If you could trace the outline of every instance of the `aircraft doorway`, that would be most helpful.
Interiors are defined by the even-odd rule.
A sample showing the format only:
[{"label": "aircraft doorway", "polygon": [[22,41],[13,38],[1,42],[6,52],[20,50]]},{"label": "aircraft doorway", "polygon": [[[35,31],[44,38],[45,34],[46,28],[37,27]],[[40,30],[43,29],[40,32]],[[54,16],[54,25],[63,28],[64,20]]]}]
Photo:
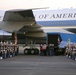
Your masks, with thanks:
[{"label": "aircraft doorway", "polygon": [[47,44],[49,45],[50,44],[54,44],[54,55],[64,55],[65,53],[65,49],[59,49],[59,46],[58,46],[62,40],[62,39],[59,33],[48,33],[47,36]]}]

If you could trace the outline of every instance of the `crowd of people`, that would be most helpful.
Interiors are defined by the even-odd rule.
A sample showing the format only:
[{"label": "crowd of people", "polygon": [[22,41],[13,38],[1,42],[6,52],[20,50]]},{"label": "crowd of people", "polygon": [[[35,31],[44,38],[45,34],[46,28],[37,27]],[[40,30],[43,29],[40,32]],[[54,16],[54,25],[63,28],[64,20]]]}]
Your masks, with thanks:
[{"label": "crowd of people", "polygon": [[40,55],[43,56],[54,56],[54,44],[48,44],[50,45],[42,44],[40,47]]},{"label": "crowd of people", "polygon": [[3,59],[15,56],[18,54],[18,47],[14,44],[6,42],[0,42],[0,59]]}]

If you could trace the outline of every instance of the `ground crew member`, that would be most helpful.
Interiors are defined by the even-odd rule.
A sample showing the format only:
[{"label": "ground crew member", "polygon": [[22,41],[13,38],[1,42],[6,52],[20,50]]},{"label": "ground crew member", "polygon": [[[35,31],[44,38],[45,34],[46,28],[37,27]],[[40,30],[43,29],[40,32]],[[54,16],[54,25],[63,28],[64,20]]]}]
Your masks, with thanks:
[{"label": "ground crew member", "polygon": [[49,56],[50,56],[49,45],[47,45],[46,50],[46,55]]},{"label": "ground crew member", "polygon": [[46,55],[46,46],[47,48],[46,44],[42,44],[44,45],[41,45],[41,55],[44,56]]},{"label": "ground crew member", "polygon": [[51,56],[55,55],[54,54],[54,45],[52,44],[51,43],[49,47],[50,55]]}]

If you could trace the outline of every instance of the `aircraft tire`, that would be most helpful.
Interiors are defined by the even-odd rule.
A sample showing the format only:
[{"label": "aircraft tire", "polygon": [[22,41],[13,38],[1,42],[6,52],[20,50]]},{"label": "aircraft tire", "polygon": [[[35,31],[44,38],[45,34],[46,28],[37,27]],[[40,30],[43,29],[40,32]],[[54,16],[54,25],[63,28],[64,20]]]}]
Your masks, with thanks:
[{"label": "aircraft tire", "polygon": [[35,50],[34,49],[30,49],[30,54],[33,55],[35,54]]},{"label": "aircraft tire", "polygon": [[29,53],[29,49],[25,49],[24,52],[25,55],[28,55]]},{"label": "aircraft tire", "polygon": [[35,51],[35,55],[38,55],[39,53],[39,51],[36,47]]}]

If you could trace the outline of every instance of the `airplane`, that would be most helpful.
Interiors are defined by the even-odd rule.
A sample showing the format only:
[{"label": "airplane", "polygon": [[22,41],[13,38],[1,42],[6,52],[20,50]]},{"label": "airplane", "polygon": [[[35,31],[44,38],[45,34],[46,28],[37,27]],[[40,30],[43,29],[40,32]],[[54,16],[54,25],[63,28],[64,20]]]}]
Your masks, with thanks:
[{"label": "airplane", "polygon": [[[3,11],[5,10],[0,10],[0,29],[3,30],[13,33],[13,32],[23,34],[27,37],[35,38],[39,37],[37,38],[44,38],[46,37],[46,33],[51,32],[56,32],[69,33],[73,33],[68,31],[70,31],[74,28],[75,30],[76,26],[76,12],[75,14],[76,9],[60,9],[56,10],[44,9],[38,9],[34,8],[36,9],[15,9],[9,10]],[[76,30],[74,31],[72,32],[75,33],[76,31]]]}]

